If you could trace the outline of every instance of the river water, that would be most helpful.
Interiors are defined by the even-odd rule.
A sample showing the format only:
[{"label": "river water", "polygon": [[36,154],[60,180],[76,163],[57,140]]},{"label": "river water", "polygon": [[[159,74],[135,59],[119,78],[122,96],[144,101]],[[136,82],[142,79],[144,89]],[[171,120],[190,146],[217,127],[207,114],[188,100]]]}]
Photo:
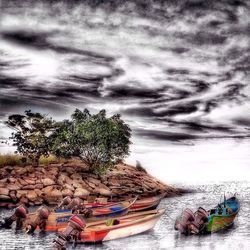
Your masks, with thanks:
[{"label": "river water", "polygon": [[[139,249],[137,250],[168,249],[198,249],[210,250],[214,249],[218,250],[231,249],[235,250],[240,249],[244,249],[248,250],[250,247],[250,220],[249,216],[250,210],[250,182],[226,182],[220,184],[210,183],[203,185],[183,185],[183,187],[197,190],[197,193],[188,194],[181,197],[177,197],[165,199],[161,202],[160,207],[166,208],[166,212],[162,217],[153,230],[135,236],[94,245],[78,245],[75,249],[99,250],[97,249],[108,250],[120,250],[125,249],[130,250]],[[173,229],[174,221],[183,208],[188,207],[194,210],[199,206],[203,206],[204,208],[208,209],[216,205],[219,201],[224,192],[229,196],[236,192],[241,203],[241,209],[233,225],[228,229],[210,235],[196,236],[185,236],[181,235]],[[45,235],[37,233],[33,235],[27,235],[23,233],[16,233],[12,230],[0,230],[1,250],[12,250],[51,249],[52,241],[55,237],[55,233],[46,233]],[[1,216],[8,214],[10,210],[0,210]],[[73,249],[69,245],[67,249]]]}]

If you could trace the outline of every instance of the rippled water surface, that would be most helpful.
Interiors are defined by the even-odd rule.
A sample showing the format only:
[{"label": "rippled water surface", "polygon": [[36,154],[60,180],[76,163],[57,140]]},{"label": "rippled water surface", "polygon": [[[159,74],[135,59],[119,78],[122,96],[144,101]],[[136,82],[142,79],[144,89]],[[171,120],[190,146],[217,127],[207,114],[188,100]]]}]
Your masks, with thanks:
[{"label": "rippled water surface", "polygon": [[[75,249],[82,249],[93,250],[97,249],[110,250],[120,250],[125,249],[132,250],[137,249],[141,250],[164,249],[212,249],[231,249],[235,250],[240,249],[248,250],[250,247],[250,220],[249,216],[250,210],[250,182],[229,182],[221,184],[212,184],[196,186],[187,186],[199,191],[198,193],[186,195],[182,197],[165,199],[161,202],[160,207],[166,208],[166,212],[158,223],[154,229],[142,234],[123,239],[106,242],[102,244],[92,245],[78,245]],[[228,229],[210,235],[200,236],[191,236],[187,237],[179,234],[173,229],[174,220],[184,207],[188,207],[194,210],[200,205],[207,209],[211,208],[219,202],[221,195],[225,192],[229,195],[237,192],[239,198],[241,202],[241,210],[233,225]],[[24,249],[22,250],[37,249],[51,249],[52,241],[55,236],[52,232],[44,235],[36,233],[32,236],[21,233],[15,233],[11,230],[2,230],[0,233],[0,238],[2,242],[1,250]],[[2,216],[10,212],[6,210],[1,210]],[[66,249],[72,249],[70,246]]]}]

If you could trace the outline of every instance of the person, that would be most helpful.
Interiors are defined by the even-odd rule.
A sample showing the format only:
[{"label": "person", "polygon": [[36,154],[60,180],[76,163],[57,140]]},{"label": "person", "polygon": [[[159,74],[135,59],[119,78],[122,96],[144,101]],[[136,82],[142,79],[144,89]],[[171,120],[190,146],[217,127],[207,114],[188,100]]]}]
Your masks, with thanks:
[{"label": "person", "polygon": [[223,211],[223,209],[219,203],[218,208],[218,214],[221,215]]}]

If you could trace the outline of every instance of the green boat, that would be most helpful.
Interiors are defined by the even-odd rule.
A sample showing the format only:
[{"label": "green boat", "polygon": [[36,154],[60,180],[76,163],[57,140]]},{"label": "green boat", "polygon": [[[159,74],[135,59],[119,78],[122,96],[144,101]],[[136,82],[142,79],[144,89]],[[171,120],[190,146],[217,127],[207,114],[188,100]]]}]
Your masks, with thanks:
[{"label": "green boat", "polygon": [[240,204],[238,199],[234,196],[229,199],[226,200],[222,203],[221,203],[213,209],[209,210],[208,213],[209,213],[208,218],[208,222],[207,222],[205,227],[205,231],[211,233],[218,231],[233,224],[234,220],[238,213],[240,209]]},{"label": "green boat", "polygon": [[207,210],[201,207],[194,213],[188,208],[183,211],[181,215],[176,220],[174,228],[184,234],[189,235],[193,234],[212,233],[220,230],[232,225],[232,224],[240,209],[240,204],[238,199],[234,196],[228,199],[224,198],[224,202],[220,203],[215,207],[213,209]]}]

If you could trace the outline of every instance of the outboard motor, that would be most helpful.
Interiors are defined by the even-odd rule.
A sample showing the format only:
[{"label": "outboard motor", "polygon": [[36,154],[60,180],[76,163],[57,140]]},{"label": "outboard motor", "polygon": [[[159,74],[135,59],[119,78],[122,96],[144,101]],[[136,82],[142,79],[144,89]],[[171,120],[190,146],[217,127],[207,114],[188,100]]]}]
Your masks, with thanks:
[{"label": "outboard motor", "polygon": [[61,209],[66,209],[66,207],[70,204],[72,200],[70,196],[68,196],[64,198],[61,202],[54,210]]},{"label": "outboard motor", "polygon": [[46,206],[42,206],[36,211],[36,215],[34,219],[34,220],[29,223],[26,228],[28,230],[25,232],[29,233],[33,233],[37,227],[38,225],[41,231],[45,231],[46,227],[46,223],[50,213],[50,211]]},{"label": "outboard motor", "polygon": [[181,233],[185,234],[189,234],[189,224],[195,220],[194,213],[188,208],[184,210],[179,218],[176,219],[175,224],[174,226],[175,230],[179,230]]},{"label": "outboard motor", "polygon": [[82,203],[84,202],[79,198],[77,197],[73,199],[72,199],[70,203],[64,208],[68,209],[75,210],[80,208]]},{"label": "outboard motor", "polygon": [[208,214],[206,210],[204,208],[200,207],[199,207],[197,211],[195,212],[194,217],[195,217],[193,222],[191,224],[190,222],[189,229],[191,234],[196,234],[202,232],[202,231],[204,228],[205,224],[208,220]]},{"label": "outboard motor", "polygon": [[58,237],[54,240],[53,250],[63,250],[67,249],[65,247],[68,241],[73,240],[73,241],[76,245],[77,239],[81,238],[80,237],[80,234],[83,230],[85,228],[86,224],[85,220],[79,215],[73,215],[69,220],[68,225],[64,231],[58,235]]},{"label": "outboard motor", "polygon": [[27,216],[28,212],[27,208],[23,205],[20,205],[20,206],[16,208],[11,216],[4,218],[5,219],[1,222],[0,223],[0,228],[10,228],[14,221],[15,223],[16,221],[16,229],[18,230],[22,228],[23,227],[23,223]]}]

